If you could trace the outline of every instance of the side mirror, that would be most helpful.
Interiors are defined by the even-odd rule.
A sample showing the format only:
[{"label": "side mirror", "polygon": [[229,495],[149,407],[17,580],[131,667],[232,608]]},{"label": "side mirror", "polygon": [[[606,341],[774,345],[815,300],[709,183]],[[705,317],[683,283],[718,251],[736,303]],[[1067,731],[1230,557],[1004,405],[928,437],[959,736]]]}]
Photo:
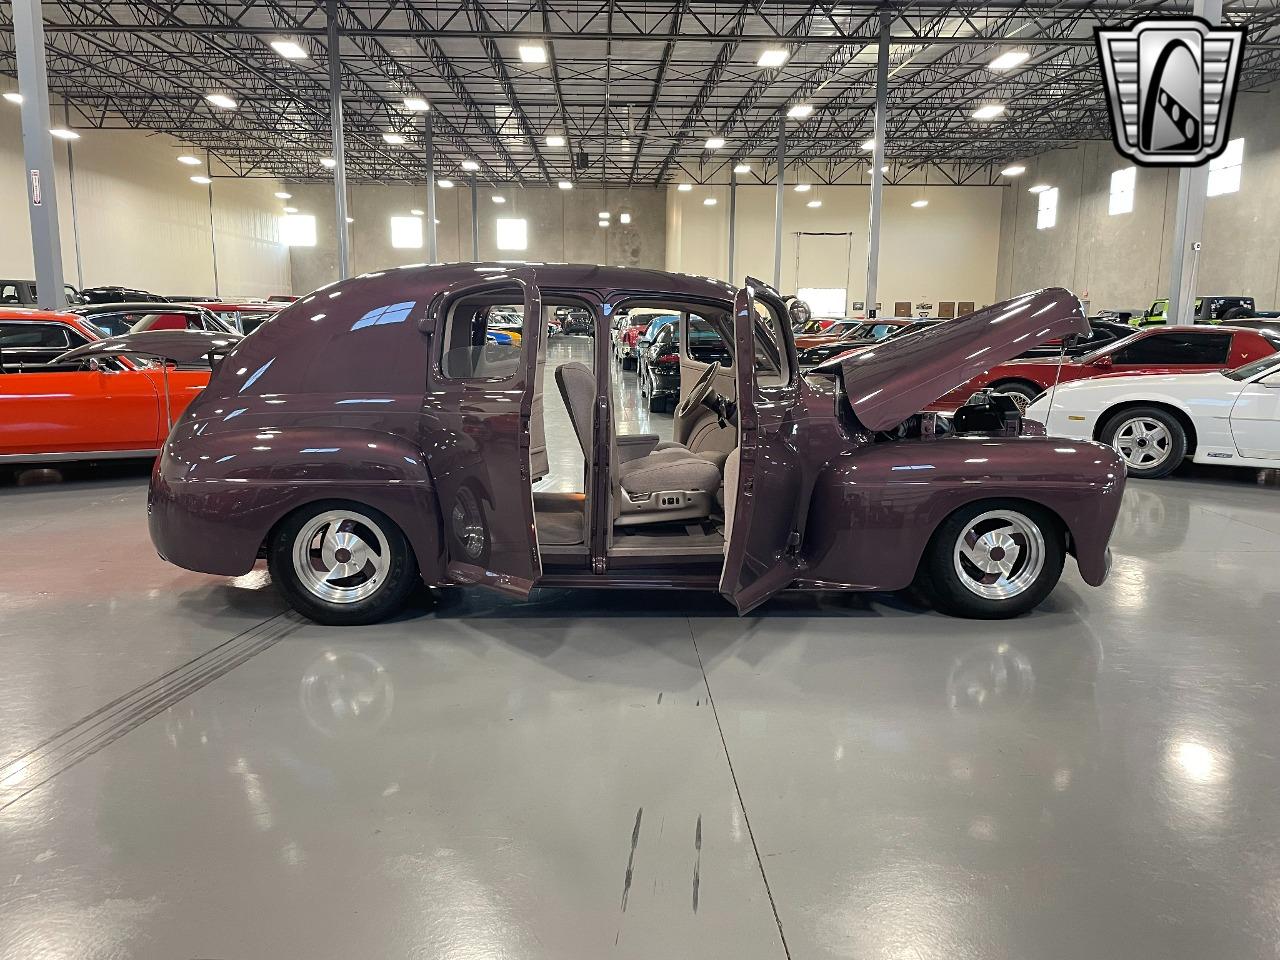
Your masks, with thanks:
[{"label": "side mirror", "polygon": [[1099,357],[1092,361],[1091,366],[1100,369],[1104,369],[1111,368],[1114,363],[1112,356],[1108,354]]}]

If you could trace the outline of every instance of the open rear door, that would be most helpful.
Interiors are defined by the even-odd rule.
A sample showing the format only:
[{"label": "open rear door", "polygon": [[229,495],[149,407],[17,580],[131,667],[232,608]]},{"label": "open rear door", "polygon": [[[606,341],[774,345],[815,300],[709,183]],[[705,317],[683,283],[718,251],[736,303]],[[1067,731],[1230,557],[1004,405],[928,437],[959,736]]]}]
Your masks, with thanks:
[{"label": "open rear door", "polygon": [[[532,269],[515,267],[509,272],[449,289],[429,310],[425,329],[432,333],[431,382],[424,399],[422,447],[433,479],[442,519],[447,576],[454,582],[483,586],[523,599],[542,574],[534,513],[530,460],[531,426],[538,348],[543,335],[540,296]],[[514,305],[523,301],[521,343],[493,342],[485,325],[489,306]]]},{"label": "open rear door", "polygon": [[799,400],[795,355],[785,328],[786,318],[781,302],[769,306],[776,315],[776,338],[769,334],[756,311],[756,289],[764,285],[750,277],[735,298],[733,325],[739,434],[738,447],[726,465],[726,555],[719,590],[744,614],[790,584],[797,575],[803,520],[807,513],[804,471],[794,443],[794,416]]}]

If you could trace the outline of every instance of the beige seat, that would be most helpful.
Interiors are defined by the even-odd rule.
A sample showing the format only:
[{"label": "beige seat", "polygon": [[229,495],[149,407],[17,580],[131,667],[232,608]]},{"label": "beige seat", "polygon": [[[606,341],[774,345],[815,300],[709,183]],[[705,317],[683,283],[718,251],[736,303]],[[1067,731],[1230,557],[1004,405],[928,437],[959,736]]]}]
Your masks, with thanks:
[{"label": "beige seat", "polygon": [[530,421],[530,464],[532,479],[537,482],[550,472],[544,413],[544,390],[545,372],[547,361],[548,337],[545,330],[540,330],[538,338],[538,348],[534,378],[534,389]]},{"label": "beige seat", "polygon": [[[710,515],[715,496],[721,485],[720,469],[713,463],[700,457],[678,444],[659,444],[625,460],[620,458],[618,437],[611,437],[611,471],[615,497],[614,521],[619,526],[704,518]],[[592,412],[596,386],[595,374],[584,363],[574,361],[561,364],[554,374],[585,457],[592,443]]]}]

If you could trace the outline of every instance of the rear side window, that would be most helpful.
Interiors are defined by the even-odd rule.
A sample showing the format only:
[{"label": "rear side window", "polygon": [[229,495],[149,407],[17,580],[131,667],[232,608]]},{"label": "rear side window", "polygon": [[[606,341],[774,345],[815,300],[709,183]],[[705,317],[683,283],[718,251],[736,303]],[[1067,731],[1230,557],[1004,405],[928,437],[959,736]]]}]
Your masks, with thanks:
[{"label": "rear side window", "polygon": [[0,287],[0,302],[17,304],[21,302],[17,286],[13,284],[5,284]]},{"label": "rear side window", "polygon": [[1139,338],[1115,352],[1114,359],[1115,364],[1170,365],[1226,364],[1230,351],[1231,335],[1226,334],[1161,333]]},{"label": "rear side window", "polygon": [[722,336],[718,329],[703,317],[689,312],[687,325],[688,333],[688,343],[681,344],[682,351],[687,358],[703,363],[719,362],[723,368],[730,368],[733,364],[732,349]]},{"label": "rear side window", "polygon": [[452,380],[505,380],[515,376],[519,371],[522,352],[523,305],[495,305],[477,300],[462,299],[451,308],[445,327],[441,369],[444,376]]},{"label": "rear side window", "polygon": [[36,348],[51,349],[69,349],[73,345],[67,328],[59,324],[24,323],[16,324],[0,323],[0,349]]}]

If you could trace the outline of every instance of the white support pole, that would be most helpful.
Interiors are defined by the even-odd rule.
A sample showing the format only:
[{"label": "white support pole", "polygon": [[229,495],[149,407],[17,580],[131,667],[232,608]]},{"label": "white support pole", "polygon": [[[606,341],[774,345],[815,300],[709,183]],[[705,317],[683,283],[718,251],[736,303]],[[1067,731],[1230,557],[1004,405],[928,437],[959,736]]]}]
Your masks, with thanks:
[{"label": "white support pole", "polygon": [[869,212],[866,282],[866,316],[873,317],[877,315],[876,306],[878,295],[878,269],[883,191],[883,170],[886,144],[888,93],[888,64],[892,14],[886,10],[881,12],[877,64],[876,87],[876,101],[873,137],[874,141]]}]

